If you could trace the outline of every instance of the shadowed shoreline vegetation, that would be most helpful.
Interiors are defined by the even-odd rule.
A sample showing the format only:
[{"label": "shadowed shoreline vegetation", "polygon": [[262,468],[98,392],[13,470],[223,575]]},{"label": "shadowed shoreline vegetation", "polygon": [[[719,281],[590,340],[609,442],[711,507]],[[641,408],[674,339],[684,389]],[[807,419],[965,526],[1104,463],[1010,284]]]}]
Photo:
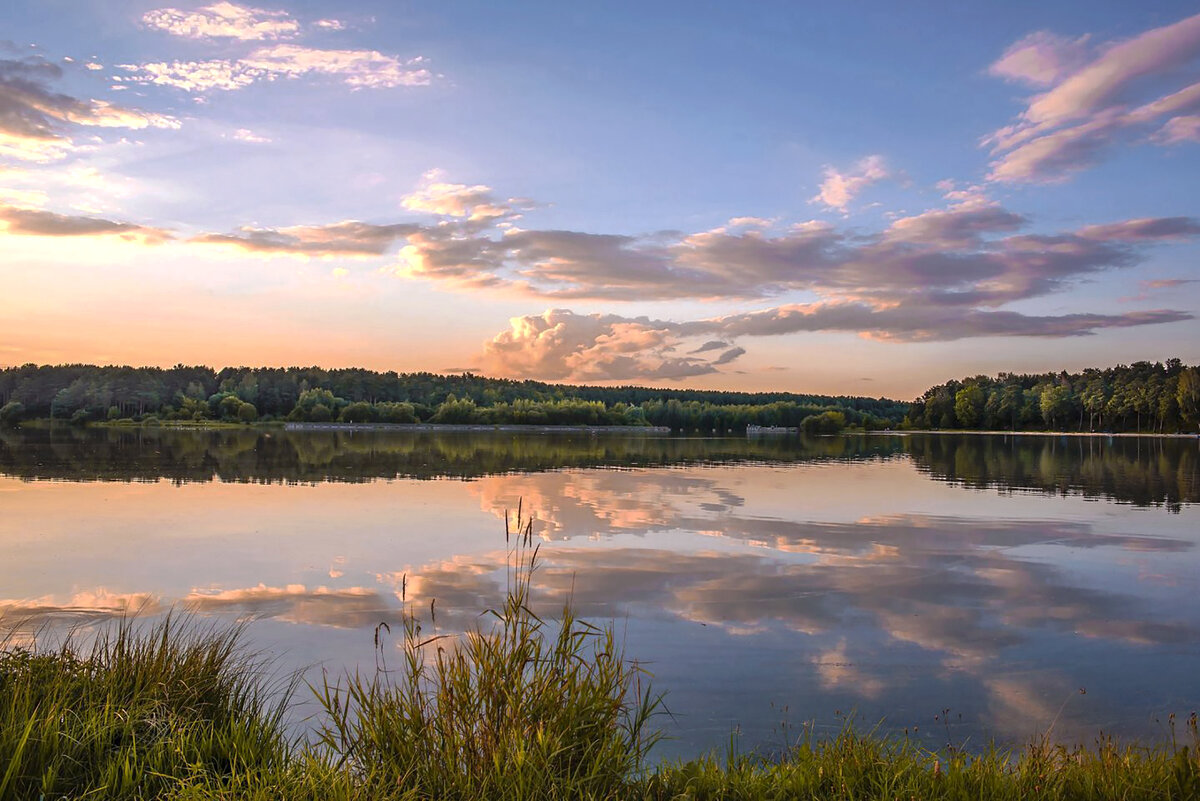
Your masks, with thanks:
[{"label": "shadowed shoreline vegetation", "polygon": [[893,427],[901,421],[907,404],[883,398],[810,395],[781,392],[754,393],[624,386],[612,387],[565,385],[461,375],[379,372],[356,368],[329,370],[318,368],[213,368],[178,365],[172,368],[77,365],[42,366],[29,364],[0,370],[0,427],[31,419],[57,419],[82,424],[101,421],[178,422],[223,421],[246,424],[263,421],[387,423],[664,426],[673,430],[744,431],[748,425],[797,427],[806,419],[828,413],[841,414],[840,423],[869,429]]},{"label": "shadowed shoreline vegetation", "polygon": [[786,393],[562,385],[454,374],[377,372],[361,369],[210,367],[177,365],[172,368],[78,365],[41,366],[32,364],[0,369],[0,428],[34,418],[73,422],[252,424],[273,421],[408,424],[572,426],[661,426],[675,431],[742,432],[749,426],[801,428],[807,434],[836,433],[846,427],[865,430],[906,429],[1175,433],[1200,431],[1200,368],[1172,359],[1070,373],[980,375],[933,386],[911,404],[882,398]]},{"label": "shadowed shoreline vegetation", "polygon": [[215,430],[183,430],[165,427],[26,426],[19,429],[0,429],[0,474],[25,480],[304,483],[447,478],[469,479],[517,472],[532,473],[564,469],[637,468],[723,464],[791,464],[811,462],[906,459],[937,480],[975,488],[1106,498],[1141,506],[1162,506],[1177,512],[1181,504],[1200,503],[1200,447],[1185,439],[1025,436],[893,435],[818,437],[697,437],[591,436],[579,433],[520,434],[383,431],[291,431],[239,427]]},{"label": "shadowed shoreline vegetation", "polygon": [[[659,736],[652,725],[663,708],[643,669],[625,656],[611,626],[599,627],[576,618],[568,603],[557,620],[542,620],[529,607],[529,592],[538,557],[528,520],[511,530],[506,601],[465,634],[439,632],[435,605],[418,610],[409,602],[395,649],[387,626],[377,627],[375,671],[324,679],[306,689],[296,680],[272,678],[269,666],[242,646],[245,625],[215,629],[198,618],[168,617],[160,622],[125,620],[99,632],[88,646],[79,632],[52,648],[11,638],[0,643],[0,801],[46,798],[133,799],[697,799],[1200,799],[1197,716],[1171,723],[1172,742],[1154,746],[1122,745],[1100,736],[1092,746],[1057,745],[1050,734],[1016,751],[947,747],[931,752],[909,740],[846,729],[820,740],[809,729],[779,751],[651,764],[650,750]],[[298,695],[313,693],[319,709],[300,736],[286,722]]]},{"label": "shadowed shoreline vegetation", "polygon": [[1164,433],[1200,431],[1200,367],[1188,367],[1175,357],[1164,363],[1142,361],[1106,369],[1090,369],[1077,373],[1017,374],[1004,372],[993,378],[982,375],[948,382],[931,388],[912,403],[904,420],[905,428],[922,429],[1089,431]]}]

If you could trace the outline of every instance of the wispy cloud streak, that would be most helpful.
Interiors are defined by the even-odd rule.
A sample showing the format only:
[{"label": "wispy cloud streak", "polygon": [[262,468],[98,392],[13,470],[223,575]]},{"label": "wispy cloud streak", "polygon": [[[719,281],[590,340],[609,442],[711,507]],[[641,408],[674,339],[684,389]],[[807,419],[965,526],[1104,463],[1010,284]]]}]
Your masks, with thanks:
[{"label": "wispy cloud streak", "polygon": [[1030,98],[1014,122],[983,139],[995,155],[989,179],[1004,182],[1054,182],[1097,163],[1114,143],[1141,134],[1143,140],[1167,145],[1200,138],[1200,125],[1195,121],[1200,107],[1200,82],[1180,83],[1195,79],[1195,65],[1200,56],[1200,13],[1174,23],[1142,33],[1126,40],[1093,47],[1088,36],[1070,40],[1045,31],[1032,34],[1013,45],[989,70],[995,75],[1046,89]]}]

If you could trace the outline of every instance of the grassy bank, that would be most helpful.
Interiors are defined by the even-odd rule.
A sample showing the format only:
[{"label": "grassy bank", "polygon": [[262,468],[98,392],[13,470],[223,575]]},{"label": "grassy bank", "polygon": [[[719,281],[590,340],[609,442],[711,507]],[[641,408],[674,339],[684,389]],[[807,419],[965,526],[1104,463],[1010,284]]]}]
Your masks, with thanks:
[{"label": "grassy bank", "polygon": [[[1185,744],[1155,749],[1106,743],[1075,750],[1039,742],[1016,752],[931,753],[910,742],[845,731],[830,740],[804,739],[781,755],[708,758],[647,768],[647,753],[657,739],[653,724],[660,705],[643,671],[624,657],[612,631],[576,619],[568,606],[553,624],[535,617],[528,602],[537,553],[527,524],[509,535],[513,554],[506,602],[471,633],[449,636],[436,634],[436,604],[418,612],[410,607],[395,650],[385,626],[377,630],[378,662],[373,672],[327,679],[311,689],[279,681],[242,644],[244,628],[206,629],[200,621],[176,618],[157,623],[122,622],[86,645],[70,638],[53,648],[5,643],[0,653],[0,801],[22,799],[725,799],[1200,799],[1200,767],[1195,716],[1179,725]],[[297,695],[312,692],[320,705],[309,737],[299,741],[287,732],[286,713]]]}]

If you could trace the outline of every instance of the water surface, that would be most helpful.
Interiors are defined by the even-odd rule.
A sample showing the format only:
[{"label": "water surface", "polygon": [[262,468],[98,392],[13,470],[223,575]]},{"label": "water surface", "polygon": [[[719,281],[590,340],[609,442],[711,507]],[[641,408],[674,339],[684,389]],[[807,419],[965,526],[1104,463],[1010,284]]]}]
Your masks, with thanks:
[{"label": "water surface", "polygon": [[673,716],[659,721],[674,739],[662,753],[688,755],[726,745],[735,730],[743,747],[779,745],[786,726],[837,727],[846,714],[936,744],[1018,743],[1052,726],[1056,739],[1087,743],[1100,733],[1157,741],[1170,736],[1166,716],[1200,707],[1200,548],[1200,443],[1187,440],[1058,437],[886,436],[819,438],[705,438],[251,431],[85,430],[64,428],[0,432],[0,608],[7,621],[97,623],[136,607],[150,614],[179,604],[216,616],[255,616],[253,643],[279,655],[281,666],[373,667],[372,629],[401,615],[401,594],[418,609],[436,599],[441,630],[468,627],[504,593],[504,515],[522,503],[542,544],[537,593],[548,609],[571,597],[585,617],[616,622],[630,655],[649,666]]}]

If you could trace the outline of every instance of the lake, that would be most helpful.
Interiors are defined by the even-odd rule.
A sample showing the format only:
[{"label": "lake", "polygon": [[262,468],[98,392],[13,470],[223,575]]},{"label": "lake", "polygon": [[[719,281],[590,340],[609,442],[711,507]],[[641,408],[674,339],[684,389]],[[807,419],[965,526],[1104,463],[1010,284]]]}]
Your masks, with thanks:
[{"label": "lake", "polygon": [[505,585],[504,518],[521,504],[542,544],[536,582],[540,608],[552,609],[571,597],[584,618],[615,623],[629,656],[644,664],[667,699],[661,756],[692,756],[713,748],[776,748],[806,724],[825,734],[847,719],[939,745],[1019,744],[1046,730],[1063,742],[1091,743],[1101,733],[1127,739],[1169,740],[1171,713],[1183,718],[1200,703],[1200,442],[1182,439],[945,435],[747,438],[249,430],[82,429],[0,430],[0,613],[8,627],[95,626],[135,608],[150,616],[178,606],[221,618],[254,617],[249,643],[275,656],[279,669],[375,669],[374,628],[400,619],[401,595],[422,612],[436,599],[438,631],[461,631],[502,598]]}]

